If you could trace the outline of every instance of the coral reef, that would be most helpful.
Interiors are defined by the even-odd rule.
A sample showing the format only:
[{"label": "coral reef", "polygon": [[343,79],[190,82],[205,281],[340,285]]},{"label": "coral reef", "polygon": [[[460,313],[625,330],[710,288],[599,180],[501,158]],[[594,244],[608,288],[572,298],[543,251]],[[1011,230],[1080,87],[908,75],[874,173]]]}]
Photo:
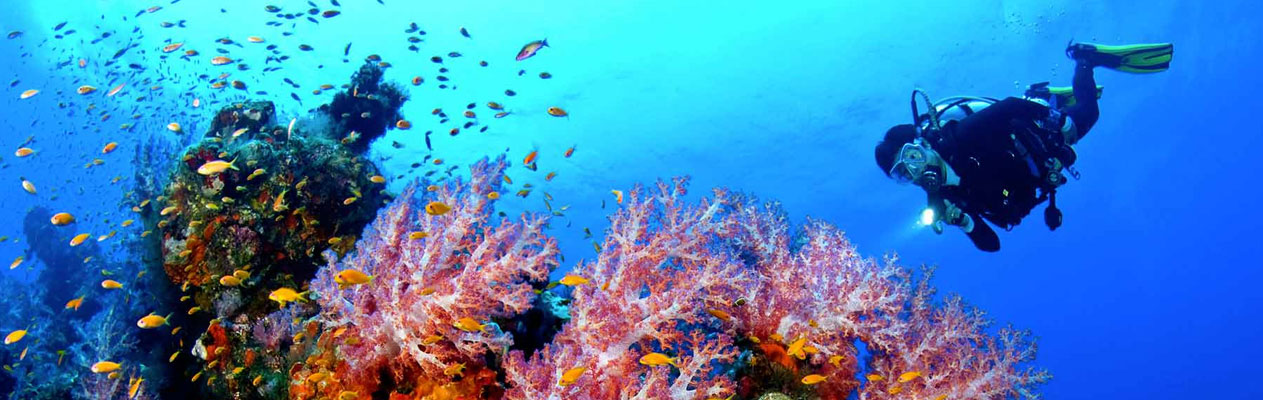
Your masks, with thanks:
[{"label": "coral reef", "polygon": [[[319,338],[326,350],[316,358],[327,362],[308,365],[297,374],[291,393],[320,394],[331,397],[346,391],[369,394],[383,389],[415,397],[441,393],[463,393],[474,395],[495,384],[488,360],[501,357],[514,340],[499,325],[531,308],[536,286],[540,286],[557,263],[556,241],[542,233],[547,219],[525,214],[519,221],[492,223],[492,201],[487,195],[498,191],[505,163],[502,158],[494,162],[482,161],[473,166],[469,183],[455,180],[419,193],[417,184],[410,185],[366,230],[356,252],[337,262],[331,253],[329,267],[322,269],[310,287],[318,296],[327,328],[335,331]],[[370,284],[343,288],[337,282],[337,273],[352,269],[374,276]],[[313,377],[337,375],[337,385],[314,380]],[[447,213],[433,212],[434,201],[451,208]]]},{"label": "coral reef", "polygon": [[[276,304],[268,300],[268,292],[282,286],[300,289],[321,264],[320,253],[328,249],[341,254],[352,248],[362,227],[370,221],[379,206],[389,200],[374,165],[349,152],[342,144],[284,126],[272,125],[272,104],[264,101],[231,104],[218,112],[208,136],[185,150],[182,160],[174,166],[162,196],[136,205],[161,244],[161,258],[166,277],[189,296],[178,313],[190,315],[186,328],[197,331],[210,329],[197,341],[211,352],[195,359],[184,359],[179,366],[204,374],[208,383],[217,381],[223,385],[210,385],[216,393],[229,393],[238,382],[237,376],[259,376],[260,372],[248,368],[254,363],[241,362],[247,353],[274,362],[276,369],[287,364],[284,348],[274,343],[254,343],[253,327],[270,319]],[[233,163],[221,172],[204,174],[198,168],[216,161]],[[203,371],[198,366],[209,366],[217,360],[222,361]],[[236,366],[248,369],[231,373]],[[307,308],[306,315],[314,314],[314,308]]]},{"label": "coral reef", "polygon": [[[597,261],[577,266],[574,273],[592,281],[575,287],[570,322],[546,349],[528,361],[515,351],[505,364],[510,387],[506,397],[514,399],[571,398],[693,398],[724,397],[734,392],[733,382],[716,366],[734,363],[738,354],[730,335],[717,329],[706,329],[715,319],[706,311],[734,301],[753,278],[725,246],[720,199],[692,206],[683,202],[684,180],[670,184],[659,182],[655,192],[645,194],[640,187],[628,193],[626,204],[613,216]],[[649,353],[662,353],[675,358],[676,366],[644,366],[637,361]],[[584,367],[586,372],[566,386],[560,384],[565,371]]]},{"label": "coral reef", "polygon": [[358,132],[359,139],[347,144],[354,153],[362,153],[374,139],[381,136],[403,118],[399,110],[408,97],[400,86],[392,82],[382,82],[384,75],[383,65],[376,56],[370,56],[366,62],[352,77],[350,85],[344,85],[342,92],[337,93],[329,104],[320,107],[319,111],[329,116],[337,127],[331,131],[337,133]]},{"label": "coral reef", "polygon": [[[846,398],[858,394],[861,399],[902,398],[1004,398],[1033,395],[1033,387],[1047,379],[1047,373],[1020,367],[1033,358],[1034,348],[1024,333],[1005,328],[995,335],[986,333],[987,321],[954,297],[935,307],[927,276],[917,283],[890,259],[881,264],[859,256],[837,227],[810,220],[795,237],[777,205],[759,206],[754,199],[716,189],[714,198],[696,207],[683,206],[684,181],[678,180],[642,198],[640,187],[630,192],[630,200],[613,218],[597,262],[577,266],[575,273],[591,281],[575,289],[571,321],[545,350],[528,359],[514,352],[505,364],[509,399],[568,398],[652,398],[699,399],[738,396],[746,398],[786,394],[796,398]],[[641,365],[635,361],[650,352],[663,353],[676,361],[670,366]],[[872,356],[861,361],[856,343],[863,343]]]}]

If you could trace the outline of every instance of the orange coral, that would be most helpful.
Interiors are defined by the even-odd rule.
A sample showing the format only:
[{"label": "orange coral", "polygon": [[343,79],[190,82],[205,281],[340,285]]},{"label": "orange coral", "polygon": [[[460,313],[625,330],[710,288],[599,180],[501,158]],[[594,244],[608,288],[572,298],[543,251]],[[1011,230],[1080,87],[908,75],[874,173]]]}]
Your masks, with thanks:
[{"label": "orange coral", "polygon": [[764,354],[768,361],[781,365],[797,374],[798,366],[794,359],[790,356],[788,354],[784,346],[778,343],[764,342],[757,346]]}]

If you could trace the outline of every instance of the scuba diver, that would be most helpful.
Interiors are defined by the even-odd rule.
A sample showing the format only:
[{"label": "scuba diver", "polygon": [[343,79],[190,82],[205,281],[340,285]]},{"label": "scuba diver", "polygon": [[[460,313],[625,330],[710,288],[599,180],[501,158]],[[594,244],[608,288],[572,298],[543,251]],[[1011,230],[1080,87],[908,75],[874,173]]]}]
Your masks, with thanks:
[{"label": "scuba diver", "polygon": [[[1056,206],[1056,189],[1067,182],[1066,172],[1078,180],[1079,174],[1072,166],[1076,160],[1075,146],[1087,133],[1099,118],[1098,99],[1104,90],[1094,82],[1094,67],[1101,67],[1129,73],[1155,73],[1168,69],[1174,46],[1168,43],[1113,46],[1072,42],[1064,52],[1077,63],[1071,87],[1049,87],[1047,82],[1030,85],[1023,98],[1012,97],[1004,99],[956,96],[932,103],[924,92],[918,89],[912,93],[913,124],[897,125],[888,130],[875,149],[876,163],[887,176],[901,183],[919,185],[928,194],[928,205],[921,215],[921,223],[942,234],[944,224],[959,226],[980,250],[994,252],[1000,249],[999,237],[987,222],[1010,231],[1035,207],[1046,200],[1045,222],[1051,231],[1062,225],[1062,215]],[[918,111],[918,98],[929,106],[924,115]]]}]

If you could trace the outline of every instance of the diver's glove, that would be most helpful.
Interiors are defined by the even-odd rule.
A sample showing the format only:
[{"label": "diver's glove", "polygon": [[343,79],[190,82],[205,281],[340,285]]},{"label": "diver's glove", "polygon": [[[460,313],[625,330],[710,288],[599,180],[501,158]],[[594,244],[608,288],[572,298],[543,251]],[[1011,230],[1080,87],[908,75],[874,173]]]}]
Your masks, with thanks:
[{"label": "diver's glove", "polygon": [[935,232],[941,234],[944,229],[944,223],[960,227],[966,233],[971,233],[974,227],[974,219],[950,201],[943,200],[944,206],[942,211],[942,217],[933,223],[932,227]]}]

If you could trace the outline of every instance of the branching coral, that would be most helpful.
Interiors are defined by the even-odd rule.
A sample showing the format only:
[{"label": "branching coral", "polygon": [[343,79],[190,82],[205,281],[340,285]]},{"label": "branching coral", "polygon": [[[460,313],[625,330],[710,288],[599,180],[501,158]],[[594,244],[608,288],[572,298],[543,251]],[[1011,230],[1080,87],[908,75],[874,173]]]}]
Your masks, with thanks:
[{"label": "branching coral", "polygon": [[[578,266],[574,272],[592,282],[575,288],[570,321],[551,345],[528,361],[516,351],[506,363],[507,379],[511,387],[507,397],[517,399],[573,398],[676,398],[685,399],[724,396],[733,392],[733,383],[715,367],[736,360],[737,352],[730,336],[706,327],[715,320],[707,311],[736,300],[753,278],[727,247],[720,213],[725,199],[721,196],[693,207],[684,202],[685,181],[680,179],[670,183],[660,182],[655,189],[647,192],[639,186],[628,193],[626,204],[613,216],[598,260]],[[676,357],[678,369],[668,366],[650,367],[637,363],[641,357],[654,352]],[[577,368],[587,369],[571,385],[561,386],[562,375]]]},{"label": "branching coral", "polygon": [[[344,384],[355,385],[361,393],[375,391],[383,372],[396,382],[422,386],[420,382],[444,382],[486,365],[484,354],[502,354],[513,340],[494,321],[508,319],[529,309],[535,296],[532,284],[542,282],[557,264],[556,241],[542,233],[547,219],[526,214],[517,221],[491,222],[492,201],[487,194],[498,191],[505,163],[503,158],[491,163],[485,160],[473,165],[470,182],[455,181],[420,194],[413,183],[367,228],[355,252],[340,261],[334,260],[311,283],[332,329],[343,328],[350,343],[342,344],[336,349],[351,367],[339,373]],[[369,284],[341,290],[334,276],[351,268],[375,277]],[[433,201],[450,207],[450,211],[438,215],[423,210]],[[462,364],[467,371],[457,374]],[[429,237],[417,238],[419,231]]]},{"label": "branching coral", "polygon": [[[659,183],[658,190],[642,199],[640,188],[632,190],[629,202],[614,216],[597,262],[578,266],[574,272],[593,281],[575,289],[571,321],[550,345],[529,360],[514,352],[505,363],[510,399],[566,399],[647,398],[697,399],[778,392],[830,399],[859,395],[861,399],[909,398],[928,399],[964,398],[995,399],[1032,395],[1033,387],[1048,377],[1043,371],[1021,369],[1035,352],[1023,333],[1006,329],[993,336],[986,332],[987,320],[954,297],[935,307],[927,277],[917,283],[890,258],[882,263],[860,257],[839,229],[820,221],[808,221],[797,236],[792,236],[784,214],[775,204],[759,205],[754,199],[716,189],[714,198],[692,208],[682,203],[683,180],[671,185]],[[675,367],[641,365],[637,360],[651,351],[678,357]],[[859,360],[856,342],[865,343],[872,359]],[[864,370],[864,383],[855,377]]]}]

